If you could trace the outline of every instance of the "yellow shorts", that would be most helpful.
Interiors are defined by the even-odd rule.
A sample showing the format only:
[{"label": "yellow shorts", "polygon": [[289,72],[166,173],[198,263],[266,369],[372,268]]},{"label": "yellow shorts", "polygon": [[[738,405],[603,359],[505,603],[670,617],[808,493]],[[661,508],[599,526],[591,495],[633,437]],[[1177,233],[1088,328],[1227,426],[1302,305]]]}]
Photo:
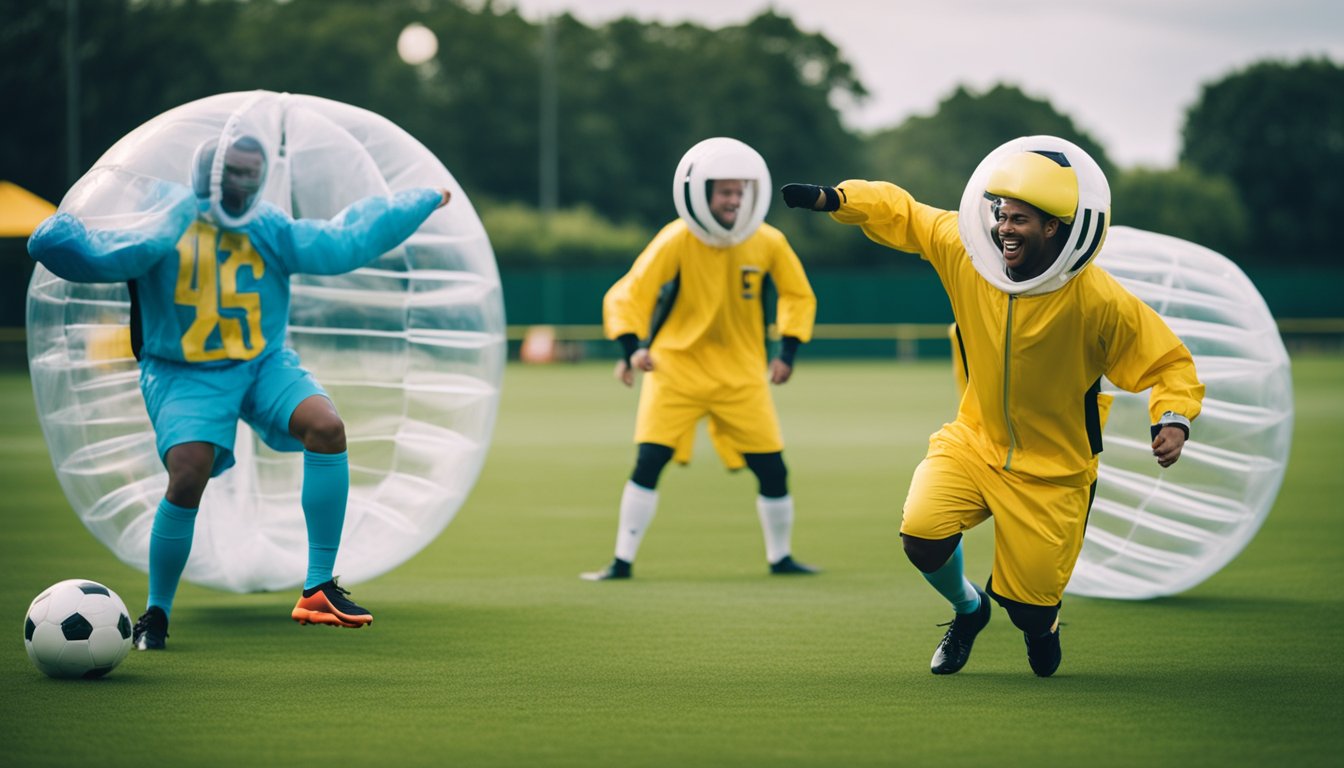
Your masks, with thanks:
[{"label": "yellow shorts", "polygon": [[992,515],[995,522],[995,553],[992,571],[993,591],[1003,597],[1030,605],[1051,606],[1059,604],[1082,547],[1091,497],[1091,488],[1063,486],[1009,472],[985,463],[968,447],[934,437],[928,454],[915,470],[905,502],[901,533],[932,540],[948,538],[982,523]]},{"label": "yellow shorts", "polygon": [[708,417],[710,437],[720,457],[729,469],[740,469],[746,465],[742,453],[769,453],[783,451],[783,439],[773,400],[763,376],[758,386],[710,386],[696,392],[688,392],[662,384],[657,371],[643,375],[636,422],[635,443],[653,443],[675,448],[674,459],[682,464],[690,461],[696,425],[702,418]]}]

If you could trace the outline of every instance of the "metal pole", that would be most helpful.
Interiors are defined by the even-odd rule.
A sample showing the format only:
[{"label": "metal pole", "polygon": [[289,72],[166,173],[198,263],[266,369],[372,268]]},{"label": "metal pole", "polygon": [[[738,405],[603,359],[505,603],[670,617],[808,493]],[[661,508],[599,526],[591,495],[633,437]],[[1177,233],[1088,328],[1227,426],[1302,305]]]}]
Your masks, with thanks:
[{"label": "metal pole", "polygon": [[[544,239],[550,236],[551,219],[557,204],[558,173],[557,168],[557,104],[555,66],[555,28],[554,17],[548,13],[543,23],[543,30],[540,78],[539,131],[539,198],[538,203]],[[543,276],[542,316],[547,323],[560,321],[562,312],[562,276],[552,267],[546,269]]]},{"label": "metal pole", "polygon": [[558,193],[558,172],[557,119],[558,105],[555,66],[555,25],[553,17],[548,15],[543,23],[543,39],[540,74],[539,135],[539,207],[544,222],[548,222],[550,215],[556,208]]},{"label": "metal pole", "polygon": [[80,87],[77,49],[78,45],[78,30],[79,0],[66,0],[67,19],[64,52],[66,76],[66,155],[67,181],[71,186],[77,180],[82,170],[79,151],[80,139]]}]

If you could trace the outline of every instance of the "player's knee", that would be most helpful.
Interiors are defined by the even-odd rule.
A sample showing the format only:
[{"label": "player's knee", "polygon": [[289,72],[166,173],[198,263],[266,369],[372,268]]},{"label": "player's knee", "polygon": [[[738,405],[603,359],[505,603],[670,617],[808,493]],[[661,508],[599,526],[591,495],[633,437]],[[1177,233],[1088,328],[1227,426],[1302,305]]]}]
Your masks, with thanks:
[{"label": "player's knee", "polygon": [[744,458],[749,468],[757,477],[760,495],[769,498],[782,498],[788,494],[787,485],[787,468],[782,458],[782,452],[759,454],[744,454]]},{"label": "player's knee", "polygon": [[322,453],[339,453],[346,450],[346,439],[345,426],[342,419],[333,413],[330,417],[317,420],[308,430],[305,448],[311,451]]},{"label": "player's knee", "polygon": [[165,463],[169,478],[166,498],[175,505],[189,509],[198,507],[200,499],[211,476],[215,457],[215,447],[209,443],[198,442],[178,445],[169,449],[165,458]]},{"label": "player's knee", "polygon": [[300,441],[306,450],[318,453],[340,453],[346,451],[346,439],[345,426],[334,405],[327,397],[320,395],[313,395],[302,401],[294,410],[290,417],[289,428],[291,435]]},{"label": "player's knee", "polygon": [[320,453],[340,453],[346,450],[346,435],[344,422],[333,408],[312,411],[297,425],[296,435],[308,451]]},{"label": "player's knee", "polygon": [[636,465],[630,479],[635,484],[651,490],[655,488],[662,470],[671,459],[674,452],[671,447],[650,443],[639,443],[638,448]]},{"label": "player's knee", "polygon": [[166,499],[176,506],[187,509],[194,509],[199,507],[209,476],[209,472],[199,473],[192,472],[184,475],[171,475],[165,495]]},{"label": "player's knee", "polygon": [[901,535],[904,552],[912,564],[920,571],[924,573],[933,573],[946,564],[960,542],[962,537],[960,533],[944,539],[926,539],[902,533]]},{"label": "player's knee", "polygon": [[1002,606],[1012,622],[1018,629],[1032,636],[1040,636],[1050,632],[1058,615],[1060,605],[1044,606],[1034,605],[1018,602],[994,593],[990,584],[990,593],[998,603]]}]

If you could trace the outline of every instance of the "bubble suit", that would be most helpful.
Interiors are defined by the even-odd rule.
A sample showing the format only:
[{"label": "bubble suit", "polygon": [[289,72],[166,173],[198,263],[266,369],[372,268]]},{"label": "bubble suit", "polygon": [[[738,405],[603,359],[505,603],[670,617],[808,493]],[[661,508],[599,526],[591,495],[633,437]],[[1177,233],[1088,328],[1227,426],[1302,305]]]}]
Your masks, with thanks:
[{"label": "bubble suit", "polygon": [[[218,95],[177,107],[145,123],[116,143],[68,193],[59,207],[94,228],[153,226],[162,180],[185,185],[193,152],[204,140],[242,127],[277,146],[264,197],[296,217],[329,218],[362,197],[417,187],[448,187],[453,198],[402,245],[346,276],[294,276],[288,342],[332,397],[346,424],[352,484],[336,571],[346,582],[364,581],[398,566],[433,540],[454,517],[479,475],[493,432],[506,353],[504,311],[497,265],[481,221],[455,179],[427,149],[395,124],[366,110],[315,97],[259,91]],[[68,283],[38,265],[30,283],[27,308],[28,356],[39,417],[61,487],[83,524],[124,562],[147,571],[150,525],[167,483],[138,384],[138,368],[128,345],[129,297],[126,284]],[[240,421],[234,468],[211,481],[204,495],[184,578],[200,585],[238,592],[292,588],[303,583],[307,560],[306,532],[300,502],[302,454],[273,452]]]},{"label": "bubble suit", "polygon": [[1207,395],[1178,464],[1163,471],[1152,458],[1146,393],[1127,393],[1103,379],[1101,391],[1114,397],[1104,434],[1097,490],[1080,558],[1066,591],[1092,597],[1143,599],[1174,594],[1199,584],[1231,561],[1256,534],[1275,501],[1288,461],[1293,419],[1292,382],[1288,355],[1266,304],[1250,280],[1228,259],[1210,250],[1179,239],[1124,227],[1113,227],[1097,262],[1161,315],[1190,350]]}]

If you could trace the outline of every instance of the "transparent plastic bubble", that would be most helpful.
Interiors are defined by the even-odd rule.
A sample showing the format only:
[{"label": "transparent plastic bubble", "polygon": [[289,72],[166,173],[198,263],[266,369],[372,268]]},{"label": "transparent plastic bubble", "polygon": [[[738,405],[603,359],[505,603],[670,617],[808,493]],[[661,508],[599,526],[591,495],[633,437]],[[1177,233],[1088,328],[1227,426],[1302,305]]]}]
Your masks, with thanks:
[{"label": "transparent plastic bubble", "polygon": [[1066,591],[1093,597],[1143,599],[1174,594],[1199,584],[1230,562],[1256,534],[1275,501],[1288,461],[1294,411],[1289,357],[1263,298],[1242,271],[1222,255],[1183,240],[1124,227],[1113,227],[1097,262],[1157,312],[1190,349],[1207,395],[1179,462],[1164,471],[1154,462],[1149,438],[1148,393],[1128,394],[1104,379],[1102,391],[1115,397],[1105,429],[1097,491],[1080,559]]},{"label": "transparent plastic bubble", "polygon": [[[265,198],[298,217],[329,218],[359,198],[417,187],[448,187],[453,198],[402,245],[350,274],[294,277],[288,342],[332,397],[346,423],[351,471],[350,499],[335,572],[348,582],[367,580],[403,563],[434,539],[453,518],[476,481],[492,437],[506,355],[504,310],[497,265],[481,221],[456,180],[424,146],[391,122],[366,110],[315,97],[257,91],[217,95],[175,108],[140,126],[113,146],[67,194],[59,207],[94,228],[151,227],[163,216],[162,183],[188,184],[192,155],[204,140],[234,131],[258,135],[272,153]],[[69,283],[37,265],[29,287],[27,311],[29,363],[39,417],[60,484],[82,523],[124,562],[147,571],[149,538],[154,512],[166,489],[167,475],[158,457],[128,341],[129,299],[126,284]],[[203,499],[184,579],[233,592],[286,589],[301,584],[307,565],[306,533],[300,503],[302,455],[274,452],[240,422],[235,467],[210,482]]]}]

